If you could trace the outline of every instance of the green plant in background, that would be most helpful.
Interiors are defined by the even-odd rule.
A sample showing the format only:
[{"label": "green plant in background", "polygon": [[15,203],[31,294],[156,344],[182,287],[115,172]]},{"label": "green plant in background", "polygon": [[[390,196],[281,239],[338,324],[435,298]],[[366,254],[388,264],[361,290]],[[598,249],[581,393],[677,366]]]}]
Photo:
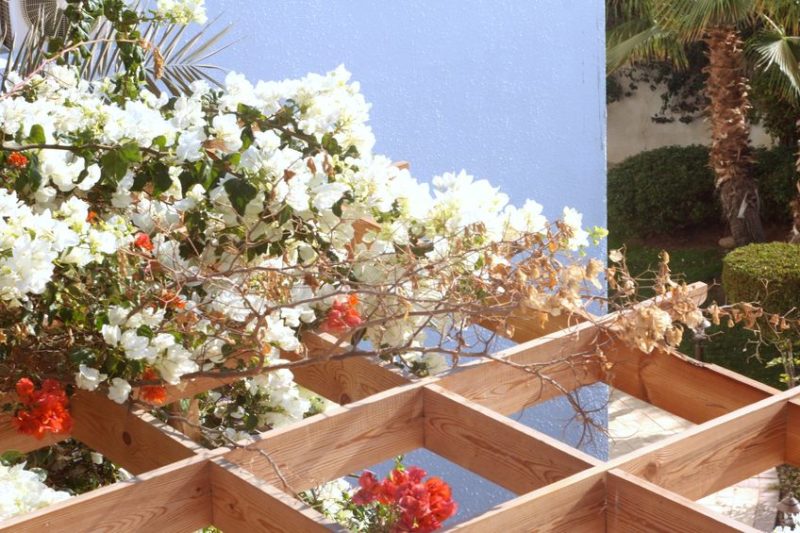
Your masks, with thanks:
[{"label": "green plant in background", "polygon": [[62,64],[77,66],[82,77],[86,79],[97,79],[115,76],[117,86],[124,95],[133,96],[138,92],[142,82],[156,95],[165,89],[173,95],[188,93],[191,82],[203,80],[219,86],[214,74],[223,70],[206,61],[229,45],[218,46],[229,27],[210,33],[215,19],[190,36],[186,32],[188,26],[169,12],[145,11],[138,4],[116,0],[68,0],[64,9],[42,10],[25,33],[11,26],[9,21],[1,19],[4,35],[15,31],[24,35],[21,40],[5,39],[8,56],[2,75],[1,90],[5,90],[11,71],[25,78],[48,59]]},{"label": "green plant in background", "polygon": [[[643,152],[628,158],[608,171],[608,224],[612,237],[617,239],[644,238],[655,236],[672,236],[677,232],[718,225],[723,217],[715,198],[713,173],[708,166],[708,148],[701,145],[665,147]],[[785,225],[791,220],[790,202],[795,193],[794,151],[790,147],[778,146],[771,149],[758,149],[754,151],[753,175],[758,181],[764,219],[771,223]],[[610,247],[619,247],[622,243],[615,243]]]},{"label": "green plant in background", "polygon": [[609,171],[607,197],[609,228],[612,233],[624,237],[633,236],[644,237],[669,234],[707,224],[717,224],[721,219],[721,212],[714,197],[714,176],[708,165],[708,148],[700,146],[684,147],[665,147],[641,153],[627,159]]},{"label": "green plant in background", "polygon": [[790,204],[796,193],[795,184],[797,177],[795,168],[796,148],[789,146],[777,146],[770,149],[759,149],[755,151],[755,163],[753,171],[759,183],[760,198],[762,207],[762,214],[765,221],[785,227],[792,219]]},{"label": "green plant in background", "polygon": [[[653,293],[646,280],[654,276],[658,267],[659,247],[648,243],[649,238],[672,237],[681,231],[688,233],[720,222],[720,212],[713,201],[706,202],[707,211],[692,211],[703,207],[693,205],[694,198],[713,198],[713,177],[707,166],[707,148],[699,146],[678,147],[674,146],[641,153],[628,159],[608,172],[609,249],[626,247],[626,260],[631,272],[641,278],[640,297],[652,297]],[[733,328],[713,326],[707,330],[708,338],[702,342],[704,360],[720,365],[776,387],[781,385],[781,365],[765,367],[763,361],[780,361],[780,353],[773,345],[764,345],[756,334],[740,326]],[[774,148],[756,150],[754,170],[761,187],[765,219],[777,224],[785,224],[790,219],[788,203],[793,191],[794,154],[792,148],[780,146]],[[708,282],[711,286],[712,299],[721,300],[724,296],[717,284],[721,283],[723,251],[715,245],[709,246],[696,246],[669,248],[672,269],[677,279]],[[695,354],[695,344],[690,334],[686,335],[680,350],[686,353]],[[704,190],[698,192],[692,188],[703,183]],[[702,215],[690,219],[692,213]]]},{"label": "green plant in background", "polygon": [[732,251],[723,259],[723,285],[729,301],[759,302],[768,312],[787,313],[800,306],[800,247],[786,243],[775,242],[752,245]]},{"label": "green plant in background", "polygon": [[[754,244],[734,250],[724,258],[722,280],[728,301],[759,302],[766,311],[790,317],[797,316],[800,302],[800,246],[786,243],[775,242],[764,244]],[[796,358],[798,339],[791,336],[776,334],[785,331],[782,322],[776,319],[771,325],[775,334],[767,331],[764,338],[778,350],[780,356],[770,359],[767,364],[773,366],[783,365],[784,373],[783,380],[789,387],[797,385]]]},{"label": "green plant in background", "polygon": [[[754,65],[766,70],[775,63],[785,70],[799,70],[795,61],[792,68],[785,60],[793,38],[785,37],[787,31],[796,32],[800,23],[800,7],[791,2],[780,2],[761,0],[608,0],[608,10],[619,23],[608,32],[607,68],[610,73],[631,61],[644,60],[669,60],[681,68],[687,65],[686,46],[702,41],[708,50],[709,62],[705,90],[709,100],[708,114],[712,132],[710,164],[714,172],[725,219],[737,246],[765,239],[759,213],[758,188],[751,171],[752,156],[750,147],[748,113],[751,107],[748,94],[748,74],[743,35],[757,34],[756,49],[764,52]],[[783,35],[767,34],[757,31],[767,22]]]},{"label": "green plant in background", "polygon": [[[729,253],[723,261],[723,285],[729,301],[760,301],[765,310],[796,317],[800,300],[800,245],[776,242],[765,244],[756,244],[740,248]],[[800,361],[797,357],[800,340],[795,336],[785,334],[779,320],[770,325],[775,329],[775,334],[766,333],[764,338],[773,352],[767,361],[766,366],[783,370],[779,380],[789,388],[798,384],[797,366]],[[800,493],[800,469],[787,465],[783,465],[778,468],[779,485],[782,495]]]},{"label": "green plant in background", "polygon": [[82,494],[100,487],[111,484],[119,480],[130,479],[131,475],[118,467],[102,455],[95,452],[80,442],[72,439],[68,439],[59,443],[24,454],[10,453],[0,456],[4,464],[11,465],[24,464],[27,470],[40,470],[47,473],[45,484],[53,489],[60,491],[66,491],[74,495]]}]

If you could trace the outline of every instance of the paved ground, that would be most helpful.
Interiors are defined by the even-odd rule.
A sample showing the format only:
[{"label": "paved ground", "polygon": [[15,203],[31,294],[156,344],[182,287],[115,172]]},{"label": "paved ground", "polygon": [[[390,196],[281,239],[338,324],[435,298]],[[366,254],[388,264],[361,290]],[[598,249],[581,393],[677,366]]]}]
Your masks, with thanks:
[{"label": "paved ground", "polygon": [[[609,407],[610,457],[614,458],[652,443],[692,426],[690,422],[619,391],[612,389]],[[704,498],[698,502],[722,514],[727,515],[755,528],[765,531],[772,531],[775,517],[775,507],[778,501],[777,478],[775,468]]]}]

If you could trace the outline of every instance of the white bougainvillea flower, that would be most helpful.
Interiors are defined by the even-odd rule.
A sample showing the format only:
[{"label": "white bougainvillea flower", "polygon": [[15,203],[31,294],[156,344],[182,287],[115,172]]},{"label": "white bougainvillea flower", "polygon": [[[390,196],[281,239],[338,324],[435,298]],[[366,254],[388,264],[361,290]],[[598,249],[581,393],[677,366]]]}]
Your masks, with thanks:
[{"label": "white bougainvillea flower", "polygon": [[96,390],[101,383],[107,378],[107,375],[99,372],[99,370],[89,367],[83,364],[79,364],[79,370],[75,375],[75,381],[78,388],[90,391]]},{"label": "white bougainvillea flower", "polygon": [[110,380],[111,384],[108,391],[108,398],[121,405],[127,401],[132,390],[131,385],[126,380],[116,377]]}]

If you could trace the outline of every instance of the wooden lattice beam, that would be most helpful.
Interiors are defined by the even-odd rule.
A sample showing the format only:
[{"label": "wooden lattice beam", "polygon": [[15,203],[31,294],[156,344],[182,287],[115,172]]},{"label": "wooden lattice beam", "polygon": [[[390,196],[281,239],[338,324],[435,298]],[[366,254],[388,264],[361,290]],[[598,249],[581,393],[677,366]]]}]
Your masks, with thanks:
[{"label": "wooden lattice beam", "polygon": [[489,480],[518,494],[522,494],[546,485],[601,463],[596,459],[531,428],[502,416],[465,398],[436,385],[428,385],[424,391],[424,408],[425,428],[424,447]]},{"label": "wooden lattice beam", "polygon": [[291,496],[258,478],[251,473],[222,458],[217,458],[209,462],[213,510],[212,523],[224,531],[270,531],[286,533],[306,532],[310,533],[344,529],[328,520],[322,515]]},{"label": "wooden lattice beam", "polygon": [[347,406],[339,407],[289,426],[269,431],[247,447],[234,449],[225,458],[243,467],[270,483],[290,492],[298,492],[424,446],[423,389],[425,382],[420,382],[375,395]]},{"label": "wooden lattice beam", "polygon": [[143,474],[130,481],[117,483],[53,505],[45,509],[5,521],[0,523],[0,532],[106,532],[154,531],[163,532],[190,532],[209,525],[212,521],[211,485],[209,479],[208,453],[204,453]]},{"label": "wooden lattice beam", "polygon": [[[243,447],[206,451],[146,414],[131,412],[98,394],[80,392],[71,398],[76,424],[72,435],[138,475],[134,480],[109,486],[1,524],[0,531],[192,531],[212,523],[227,531],[319,531],[339,528],[293,497],[293,493],[423,446],[520,495],[454,528],[460,531],[748,531],[747,527],[707,510],[692,501],[783,462],[800,463],[800,391],[779,392],[723,369],[665,353],[646,354],[625,347],[601,326],[613,323],[613,314],[532,340],[495,355],[516,364],[531,365],[559,384],[497,360],[468,364],[442,377],[412,382],[369,359],[325,360],[325,349],[334,349],[336,340],[321,336],[317,363],[297,372],[313,391],[350,403],[291,426],[267,432]],[[602,462],[503,416],[544,400],[600,380],[695,422],[700,425],[611,461]],[[34,449],[49,442],[23,438],[4,427],[0,431],[0,449]],[[605,360],[593,351],[599,341]],[[192,385],[197,393],[210,382]]]}]

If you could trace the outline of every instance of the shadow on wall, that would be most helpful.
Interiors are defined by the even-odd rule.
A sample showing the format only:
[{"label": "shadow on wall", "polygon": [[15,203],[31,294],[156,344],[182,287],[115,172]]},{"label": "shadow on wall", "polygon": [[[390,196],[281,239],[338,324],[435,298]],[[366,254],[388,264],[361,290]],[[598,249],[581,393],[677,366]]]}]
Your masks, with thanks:
[{"label": "shadow on wall", "polygon": [[[654,90],[644,87],[636,91],[630,96],[607,105],[607,136],[608,140],[607,161],[609,166],[615,165],[627,158],[640,152],[666,146],[677,145],[685,146],[695,144],[710,145],[710,132],[707,122],[701,119],[695,120],[688,124],[677,121],[670,123],[656,123],[650,119],[660,110],[662,105],[661,96],[664,88],[660,87]],[[750,139],[755,146],[773,146],[772,140],[761,126],[753,126]]]}]

